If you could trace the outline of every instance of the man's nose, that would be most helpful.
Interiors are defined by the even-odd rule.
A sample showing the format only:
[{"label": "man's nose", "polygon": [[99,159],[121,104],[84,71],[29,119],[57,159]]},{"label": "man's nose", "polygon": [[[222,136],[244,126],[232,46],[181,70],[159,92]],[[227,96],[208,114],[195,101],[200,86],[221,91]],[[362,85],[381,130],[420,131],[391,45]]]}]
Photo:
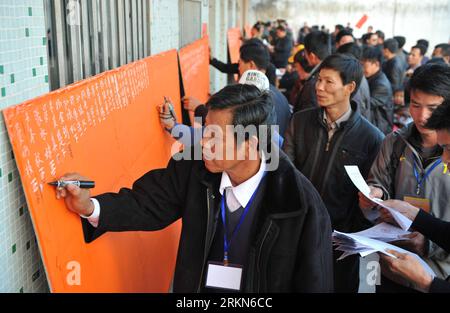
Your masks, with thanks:
[{"label": "man's nose", "polygon": [[426,123],[429,118],[431,114],[429,113],[427,109],[422,109],[420,112],[420,117],[419,115],[420,122],[425,123]]},{"label": "man's nose", "polygon": [[324,87],[323,89],[324,85],[323,83],[318,81],[316,84],[316,89],[319,90],[323,91],[324,89]]}]

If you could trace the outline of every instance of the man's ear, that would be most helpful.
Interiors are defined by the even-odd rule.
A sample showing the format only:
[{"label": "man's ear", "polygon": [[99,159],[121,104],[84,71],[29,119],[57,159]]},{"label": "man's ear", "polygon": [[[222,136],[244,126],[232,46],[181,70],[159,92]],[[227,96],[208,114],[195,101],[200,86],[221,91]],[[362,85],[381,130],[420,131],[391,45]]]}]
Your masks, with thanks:
[{"label": "man's ear", "polygon": [[253,60],[251,61],[250,62],[250,69],[253,70],[258,70],[258,68]]},{"label": "man's ear", "polygon": [[253,160],[257,159],[258,149],[259,139],[256,137],[258,136],[251,136],[246,142],[246,151],[247,159],[252,160]]},{"label": "man's ear", "polygon": [[356,85],[355,81],[351,81],[351,82],[345,85],[345,87],[350,95],[356,90]]},{"label": "man's ear", "polygon": [[314,61],[314,64],[317,64],[321,62],[321,61],[314,52],[310,52],[309,55],[310,58],[313,63]]}]

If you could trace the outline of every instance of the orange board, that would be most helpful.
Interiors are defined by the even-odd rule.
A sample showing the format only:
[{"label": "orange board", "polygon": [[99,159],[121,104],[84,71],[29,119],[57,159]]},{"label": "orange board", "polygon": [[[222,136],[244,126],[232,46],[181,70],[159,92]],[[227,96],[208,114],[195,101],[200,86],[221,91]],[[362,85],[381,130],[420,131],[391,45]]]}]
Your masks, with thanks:
[{"label": "orange board", "polygon": [[238,28],[233,28],[228,30],[228,37],[227,35],[228,41],[228,45],[231,63],[238,63],[240,56],[240,50],[239,52],[242,42],[242,37],[241,30]]},{"label": "orange board", "polygon": [[199,40],[198,40],[193,43],[186,46],[179,51],[179,55],[181,72],[185,94],[185,96],[189,96],[197,98],[202,103],[206,103],[209,98],[210,81],[209,66],[209,37],[205,37]]},{"label": "orange board", "polygon": [[177,54],[174,50],[150,57],[102,74],[3,111],[6,123],[47,275],[52,292],[167,292],[173,275],[181,225],[180,221],[160,232],[142,232],[108,233],[88,245],[84,241],[80,218],[67,210],[62,200],[56,200],[54,188],[45,184],[68,172],[76,171],[96,181],[93,195],[109,191],[117,192],[122,187],[130,187],[135,180],[151,169],[165,167],[170,156],[171,138],[161,129],[156,106],[162,102],[164,96],[169,96],[175,104],[177,113],[181,116]]}]

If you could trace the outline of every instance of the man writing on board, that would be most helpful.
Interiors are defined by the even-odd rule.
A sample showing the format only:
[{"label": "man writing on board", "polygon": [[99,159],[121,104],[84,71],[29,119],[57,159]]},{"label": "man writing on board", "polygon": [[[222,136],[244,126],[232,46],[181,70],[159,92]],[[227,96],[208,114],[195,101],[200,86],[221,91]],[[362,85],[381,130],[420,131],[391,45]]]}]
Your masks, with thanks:
[{"label": "man writing on board", "polygon": [[[270,142],[270,123],[273,106],[270,95],[254,86],[240,84],[226,87],[209,99],[206,126],[201,144],[199,160],[179,159],[176,154],[169,162],[167,168],[148,172],[134,183],[132,189],[123,188],[117,193],[101,194],[92,199],[88,190],[72,185],[57,190],[57,198],[64,198],[68,209],[83,216],[82,222],[86,242],[90,242],[109,231],[150,231],[161,230],[181,218],[183,222],[174,277],[173,292],[213,292],[217,291],[260,292],[331,292],[333,288],[331,233],[330,219],[320,197],[309,181],[297,171],[284,153]],[[79,180],[84,178],[77,174],[66,174],[61,180]],[[238,125],[245,128],[245,134],[240,133]]]}]

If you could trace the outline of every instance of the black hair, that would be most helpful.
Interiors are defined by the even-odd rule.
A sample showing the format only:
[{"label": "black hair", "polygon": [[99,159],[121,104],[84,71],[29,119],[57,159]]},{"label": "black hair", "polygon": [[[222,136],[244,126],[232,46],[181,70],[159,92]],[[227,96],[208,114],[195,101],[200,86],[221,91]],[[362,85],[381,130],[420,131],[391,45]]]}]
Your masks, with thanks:
[{"label": "black hair", "polygon": [[240,59],[244,61],[244,62],[248,62],[253,61],[258,69],[263,70],[267,70],[270,60],[270,54],[266,46],[257,38],[254,38],[247,41],[241,46],[240,51]]},{"label": "black hair", "polygon": [[357,44],[353,42],[354,43],[349,43],[342,45],[337,49],[337,53],[353,55],[356,59],[360,60],[362,56],[362,49]]},{"label": "black hair", "polygon": [[311,72],[312,68],[311,67],[306,59],[304,50],[300,50],[302,51],[298,51],[294,56],[294,63],[296,63],[300,64],[304,71],[308,73]]},{"label": "black hair", "polygon": [[313,31],[306,36],[304,41],[305,49],[310,53],[314,53],[320,60],[324,60],[330,53],[331,49],[330,48],[330,44],[329,35],[324,32],[320,31]]},{"label": "black hair", "polygon": [[367,44],[367,41],[369,37],[368,37],[370,33],[366,33],[362,35],[361,40],[363,44]]},{"label": "black hair", "polygon": [[257,23],[253,25],[253,28],[257,30],[259,33],[261,30],[262,24],[258,22]]},{"label": "black hair", "polygon": [[401,49],[402,49],[406,42],[406,38],[403,36],[395,36],[392,38],[396,40],[398,44],[398,48]]},{"label": "black hair", "polygon": [[440,105],[434,110],[430,118],[428,119],[425,127],[429,129],[436,130],[445,130],[449,132],[450,132],[450,100],[448,99],[447,99]]},{"label": "black hair", "polygon": [[394,39],[393,38],[389,39],[386,39],[388,40],[384,41],[383,47],[388,50],[392,53],[397,53],[397,52],[399,48],[398,42]]},{"label": "black hair", "polygon": [[378,29],[375,33],[379,36],[378,37],[384,40],[385,38],[385,33],[383,31],[379,30]]},{"label": "black hair", "polygon": [[274,113],[274,106],[272,97],[268,91],[261,91],[255,85],[237,84],[227,86],[212,96],[211,97],[206,104],[207,108],[212,111],[217,110],[226,110],[230,109],[233,115],[232,124],[234,126],[242,125],[244,127],[251,125],[255,125],[259,137],[259,126],[263,125],[267,125],[268,146],[270,143],[270,126],[275,122]]},{"label": "black hair", "polygon": [[408,90],[419,90],[425,93],[443,97],[445,99],[450,99],[450,67],[445,64],[440,64],[434,63],[428,64],[428,63],[421,66],[415,70],[412,76],[409,81]]},{"label": "black hair", "polygon": [[427,48],[424,46],[419,44],[414,46],[410,49],[418,49],[420,52],[421,56],[424,56],[426,52]]},{"label": "black hair", "polygon": [[373,35],[377,35],[377,33],[367,33],[366,36],[366,41],[369,40],[370,40],[370,39]]},{"label": "black hair", "polygon": [[363,69],[359,61],[354,57],[350,55],[346,54],[332,54],[323,61],[320,66],[320,70],[325,69],[330,69],[334,70],[338,72],[344,85],[348,84],[354,81],[356,85],[356,87],[352,94],[352,95],[356,93],[361,83],[363,75]]},{"label": "black hair", "polygon": [[416,44],[419,45],[419,44],[425,46],[428,50],[429,45],[429,41],[425,39],[419,39]]},{"label": "black hair", "polygon": [[376,47],[365,47],[362,54],[361,60],[364,61],[371,61],[373,62],[378,61],[380,64],[381,67],[382,59],[382,53],[380,49]]},{"label": "black hair", "polygon": [[335,24],[335,29],[338,29],[339,31],[339,32],[343,30],[344,30],[344,26],[341,24],[337,24],[336,26]]},{"label": "black hair", "polygon": [[278,25],[280,26],[277,26],[276,30],[279,30],[285,32],[286,31],[286,27],[282,25]]},{"label": "black hair", "polygon": [[344,36],[352,36],[350,37],[354,38],[353,34],[347,30],[341,30],[336,36],[335,42],[336,40],[337,44]]},{"label": "black hair", "polygon": [[441,49],[442,51],[442,55],[443,57],[450,56],[450,44],[445,43],[441,43],[441,44],[436,45],[434,49]]}]

